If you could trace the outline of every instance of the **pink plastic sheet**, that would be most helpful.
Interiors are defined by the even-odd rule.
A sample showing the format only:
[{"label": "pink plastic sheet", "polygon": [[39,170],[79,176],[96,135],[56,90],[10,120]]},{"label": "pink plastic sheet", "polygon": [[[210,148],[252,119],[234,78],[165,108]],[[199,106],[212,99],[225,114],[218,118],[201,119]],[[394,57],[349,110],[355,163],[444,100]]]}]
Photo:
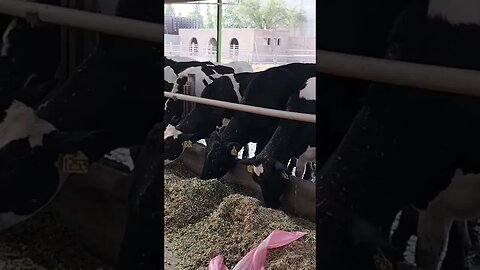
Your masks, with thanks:
[{"label": "pink plastic sheet", "polygon": [[[278,248],[289,244],[293,242],[306,235],[306,233],[300,232],[289,232],[278,230],[274,230],[268,237],[262,241],[258,247],[254,248],[247,253],[235,266],[232,270],[265,270],[265,267],[264,267],[267,256],[267,251],[270,249]],[[224,258],[222,255],[218,255],[210,261],[209,265],[208,270],[229,270],[224,263]]]}]

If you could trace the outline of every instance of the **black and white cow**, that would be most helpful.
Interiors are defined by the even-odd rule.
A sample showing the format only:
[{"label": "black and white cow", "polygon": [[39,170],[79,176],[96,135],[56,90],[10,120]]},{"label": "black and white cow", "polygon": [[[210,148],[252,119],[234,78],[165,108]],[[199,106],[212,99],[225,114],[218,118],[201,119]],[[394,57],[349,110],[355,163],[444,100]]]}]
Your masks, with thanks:
[{"label": "black and white cow", "polygon": [[[194,90],[193,96],[200,96],[206,86],[212,83],[216,79],[226,74],[234,74],[234,69],[230,67],[219,65],[205,65],[190,67],[179,73],[171,92],[174,93],[184,93],[184,87],[187,83],[190,74],[195,75]],[[176,124],[182,119],[184,101],[168,98],[165,103],[164,120],[172,124]]]},{"label": "black and white cow", "polygon": [[[1,62],[2,84],[8,84],[2,86],[4,92],[8,92],[17,99],[32,106],[41,99],[54,87],[57,82],[55,75],[60,62],[60,26],[51,24],[39,23],[32,25],[25,19],[14,17],[9,17],[10,21],[2,35],[1,54]],[[43,0],[35,2],[57,5],[59,4],[59,0]],[[1,107],[2,111],[7,107]]]},{"label": "black and white cow", "polygon": [[[450,231],[446,255],[442,263],[442,269],[468,269],[468,263],[466,260],[469,250],[472,247],[475,240],[475,228],[476,224],[461,220],[457,220],[453,222],[451,231]],[[392,225],[391,236],[392,244],[404,254],[409,245],[409,241],[413,235],[417,236],[417,229],[419,229],[419,211],[410,205],[402,209],[401,214],[400,212],[397,226]],[[448,219],[452,217],[449,212],[445,212],[444,217]],[[420,234],[422,239],[425,237]],[[439,241],[435,239],[432,241]]]},{"label": "black and white cow", "polygon": [[214,64],[212,62],[188,61],[175,61],[174,59],[170,59],[164,56],[164,91],[168,91],[171,92],[175,83],[178,78],[178,76],[181,72],[190,67],[202,66],[207,64],[212,65]]},{"label": "black and white cow", "polygon": [[[214,131],[207,141],[206,156],[201,177],[203,179],[220,178],[228,172],[235,164],[237,153],[243,146],[249,142],[257,142],[257,152],[261,151],[266,144],[270,139],[277,127],[278,119],[270,117],[242,112],[236,112],[228,124],[220,133]],[[304,88],[308,79],[315,77],[315,64],[308,64],[295,63],[268,69],[260,73],[249,85],[244,95],[241,103],[249,105],[284,110],[290,97],[293,93],[298,92]]]},{"label": "black and white cow", "polygon": [[[11,67],[12,73],[15,77],[16,89],[20,89],[36,83],[46,84],[44,92],[50,90],[53,86],[56,72],[60,62],[60,56],[61,52],[60,47],[60,25],[48,24],[40,22],[33,25],[23,18],[13,17],[10,21],[2,36],[1,56],[9,58],[12,63]],[[41,0],[36,2],[54,5],[58,5],[60,0]],[[39,95],[45,94],[39,90]]]},{"label": "black and white cow", "polygon": [[[476,201],[466,193],[475,187],[476,182],[465,175],[480,173],[480,164],[477,155],[480,146],[477,140],[480,130],[476,124],[480,115],[478,98],[377,84],[372,91],[366,105],[356,117],[349,131],[332,157],[322,169],[320,176],[323,188],[317,189],[317,198],[325,198],[317,203],[318,265],[325,269],[350,269],[354,268],[373,269],[381,263],[387,263],[382,256],[382,241],[386,241],[390,226],[397,212],[410,203],[425,212],[425,220],[419,222],[417,250],[417,265],[423,269],[436,269],[439,256],[438,252],[444,244],[453,219],[478,216]],[[407,61],[480,70],[480,55],[475,52],[480,43],[480,10],[477,1],[458,1],[454,3],[440,0],[414,2],[398,21],[392,33],[390,51],[386,54],[390,58]],[[438,200],[443,201],[443,194],[450,194],[451,190],[460,191],[465,200],[458,204],[457,200],[447,200],[450,210],[440,216],[430,215]],[[371,229],[369,233],[358,230],[358,224],[367,224]],[[432,218],[449,216],[447,222],[433,223]],[[392,261],[400,260],[400,255],[383,252]],[[376,243],[368,236],[373,234],[381,235]],[[472,208],[462,208],[468,204]]]},{"label": "black and white cow", "polygon": [[[279,123],[272,137],[258,155],[254,158],[241,161],[241,163],[254,166],[252,175],[254,180],[261,186],[264,201],[266,206],[271,208],[278,209],[280,205],[280,198],[286,188],[289,177],[289,173],[286,166],[290,158],[294,157],[298,158],[304,154],[307,155],[315,151],[316,145],[315,124],[282,119]],[[315,114],[316,96],[316,77],[308,79],[303,89],[293,94],[287,103],[286,107],[287,111]]]},{"label": "black and white cow", "polygon": [[[59,158],[66,154],[73,154],[67,159],[77,164],[77,170],[84,171],[87,163],[94,161],[110,150],[123,146],[142,144],[148,131],[157,122],[161,121],[162,110],[161,79],[158,75],[162,67],[162,54],[153,43],[101,34],[99,44],[94,52],[83,62],[69,79],[49,93],[35,110],[16,100],[11,103],[6,111],[1,111],[0,136],[0,184],[2,191],[0,218],[0,228],[5,228],[32,215],[44,206],[60,188],[62,171],[56,165]],[[159,1],[142,1],[120,0],[116,15],[160,23],[162,6]],[[129,269],[137,269],[143,258],[141,254],[155,251],[145,246],[135,245],[135,253],[127,253],[118,264]],[[144,194],[137,194],[130,200],[141,200]],[[136,211],[138,204],[130,203],[131,211]],[[152,261],[147,261],[147,264],[155,264],[154,268],[160,265]],[[79,150],[84,156],[77,156]],[[154,255],[155,260],[161,260]],[[141,230],[137,236],[141,237]]]},{"label": "black and white cow", "polygon": [[[169,124],[166,128],[164,134],[164,165],[171,163],[179,157],[187,146],[192,142],[209,137],[212,132],[217,128],[225,126],[233,115],[233,111],[228,109],[200,104],[196,104],[195,108],[175,126]],[[259,73],[239,73],[237,74],[230,74],[224,75],[216,79],[210,84],[205,87],[201,94],[201,98],[206,98],[228,102],[236,103],[240,103],[247,87],[250,83]]]}]

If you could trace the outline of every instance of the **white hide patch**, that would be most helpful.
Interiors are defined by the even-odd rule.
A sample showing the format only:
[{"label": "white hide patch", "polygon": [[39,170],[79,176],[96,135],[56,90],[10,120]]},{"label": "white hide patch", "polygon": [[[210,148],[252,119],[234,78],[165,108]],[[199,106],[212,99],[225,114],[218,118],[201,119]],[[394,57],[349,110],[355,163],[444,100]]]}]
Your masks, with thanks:
[{"label": "white hide patch", "polygon": [[[191,74],[195,76],[195,91],[194,95],[198,97],[200,97],[202,92],[203,91],[205,87],[204,80],[208,83],[206,84],[210,84],[214,81],[202,71],[202,66],[197,66],[199,67],[191,67],[186,69],[180,73],[178,75],[177,81],[176,80],[172,91],[172,92],[177,93],[181,90],[183,91],[183,89],[178,89],[179,86],[178,86],[177,82],[178,80],[182,78],[188,78],[188,75]],[[214,70],[214,74],[210,76],[215,79],[220,77],[223,75],[216,73]]]},{"label": "white hide patch", "polygon": [[307,80],[306,85],[299,93],[299,97],[308,100],[316,100],[316,77],[312,77]]},{"label": "white hide patch", "polygon": [[260,166],[254,166],[253,169],[254,173],[258,176],[260,176],[264,171],[264,169],[263,164],[258,165]]},{"label": "white hide patch", "polygon": [[313,147],[307,146],[307,148],[303,154],[298,157],[296,163],[295,176],[299,177],[303,177],[305,172],[307,163],[310,162],[316,161],[316,147]]},{"label": "white hide patch", "polygon": [[50,133],[56,129],[53,125],[46,121],[37,117],[35,114],[33,109],[14,99],[11,106],[6,111],[6,117],[0,124],[0,148],[1,148],[13,141],[25,138],[28,138],[29,143],[32,148],[36,146],[42,146],[43,140],[43,136]]},{"label": "white hide patch", "polygon": [[475,24],[480,25],[480,1],[476,0],[430,0],[428,10],[428,14],[430,18],[438,17],[445,18],[449,23],[454,24]]},{"label": "white hide patch", "polygon": [[177,139],[180,134],[182,134],[182,132],[176,129],[176,127],[170,124],[168,124],[165,130],[164,135],[164,140],[168,138],[173,136],[174,139]]},{"label": "white hide patch", "polygon": [[[177,76],[174,71],[170,66],[168,66],[164,68],[164,80],[170,83],[174,84],[176,81],[177,80]],[[163,90],[167,91],[166,89]],[[171,90],[170,88],[169,90]]]},{"label": "white hide patch", "polygon": [[5,31],[2,37],[2,42],[3,44],[1,50],[1,56],[5,56],[9,53],[8,52],[10,45],[8,41],[7,43],[7,38],[10,34],[11,31],[16,27],[18,18],[13,18],[10,22]]},{"label": "white hide patch", "polygon": [[238,102],[240,103],[242,99],[242,96],[241,96],[239,91],[240,87],[240,85],[236,80],[234,76],[234,74],[227,74],[226,77],[227,75],[230,79],[233,85],[233,89],[237,97]]},{"label": "white hide patch", "polygon": [[312,162],[316,160],[316,147],[314,147],[308,146],[304,153],[301,155],[300,155],[299,159],[303,159],[309,162]]},{"label": "white hide patch", "polygon": [[216,127],[217,129],[218,130],[228,125],[228,124],[230,120],[231,119],[224,118],[223,117],[221,126],[218,126]]}]

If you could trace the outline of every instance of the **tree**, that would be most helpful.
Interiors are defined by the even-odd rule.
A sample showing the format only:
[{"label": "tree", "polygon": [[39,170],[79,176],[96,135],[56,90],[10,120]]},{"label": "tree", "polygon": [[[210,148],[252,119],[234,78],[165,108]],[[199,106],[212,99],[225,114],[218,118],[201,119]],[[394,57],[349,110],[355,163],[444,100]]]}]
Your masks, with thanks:
[{"label": "tree", "polygon": [[175,14],[175,12],[173,6],[170,4],[165,4],[164,7],[164,15],[169,16],[174,16]]},{"label": "tree", "polygon": [[205,27],[208,28],[215,28],[216,26],[216,18],[211,10],[212,8],[212,6],[211,5],[207,5],[206,16]]},{"label": "tree", "polygon": [[203,22],[204,19],[202,14],[200,5],[194,5],[193,11],[189,13],[189,17],[191,17],[197,19],[198,19]]},{"label": "tree", "polygon": [[257,0],[242,0],[239,5],[233,6],[224,6],[224,27],[229,28],[255,28],[273,30],[281,28],[294,27],[304,20],[302,12],[294,8],[288,8],[284,0],[268,0],[262,4]]}]

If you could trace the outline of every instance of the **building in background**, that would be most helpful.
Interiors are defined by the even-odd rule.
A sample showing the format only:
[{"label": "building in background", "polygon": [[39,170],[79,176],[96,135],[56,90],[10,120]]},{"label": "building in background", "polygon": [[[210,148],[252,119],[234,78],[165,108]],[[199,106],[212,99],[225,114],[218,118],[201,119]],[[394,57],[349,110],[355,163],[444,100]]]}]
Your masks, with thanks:
[{"label": "building in background", "polygon": [[165,16],[164,19],[164,26],[165,34],[172,35],[178,35],[179,33],[178,29],[186,29],[184,28],[190,29],[194,28],[195,29],[202,28],[203,22],[199,19],[187,17],[173,16]]},{"label": "building in background", "polygon": [[[315,54],[316,43],[315,30],[315,0],[285,0],[286,5],[290,8],[294,8],[301,11],[304,20],[295,27],[290,29],[269,30],[248,28],[222,28],[221,53],[222,62],[227,62],[237,60],[251,63],[270,64],[279,64],[295,62],[308,62],[313,63],[316,61]],[[200,60],[206,60],[215,61],[217,50],[217,34],[216,29],[208,28],[210,29],[203,28],[201,22],[195,23],[183,24],[183,27],[177,27],[173,26],[167,30],[167,24],[173,24],[173,22],[167,21],[167,17],[174,17],[172,16],[165,16],[165,54],[191,57]],[[258,0],[261,2],[268,0]]]}]

